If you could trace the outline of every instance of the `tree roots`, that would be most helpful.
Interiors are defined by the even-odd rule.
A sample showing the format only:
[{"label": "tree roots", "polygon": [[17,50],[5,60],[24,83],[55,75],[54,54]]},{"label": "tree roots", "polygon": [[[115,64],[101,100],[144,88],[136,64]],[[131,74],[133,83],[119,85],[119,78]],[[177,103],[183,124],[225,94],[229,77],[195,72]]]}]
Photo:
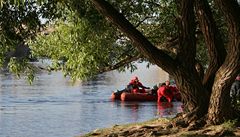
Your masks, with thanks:
[{"label": "tree roots", "polygon": [[182,128],[186,128],[188,131],[195,130],[199,129],[200,128],[205,126],[206,124],[206,118],[205,116],[201,117],[198,116],[196,112],[197,111],[192,111],[194,112],[190,112],[186,114],[182,113],[178,114],[168,126],[167,124],[167,128],[178,127]]}]

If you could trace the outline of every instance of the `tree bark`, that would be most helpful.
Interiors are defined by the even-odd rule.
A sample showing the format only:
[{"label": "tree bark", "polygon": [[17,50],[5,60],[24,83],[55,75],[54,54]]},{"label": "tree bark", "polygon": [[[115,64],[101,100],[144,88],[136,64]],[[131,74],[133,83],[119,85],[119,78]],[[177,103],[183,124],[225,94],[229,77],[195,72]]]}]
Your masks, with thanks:
[{"label": "tree bark", "polygon": [[205,106],[208,106],[209,98],[205,98],[208,94],[204,87],[203,86],[195,69],[192,69],[192,71],[186,71],[186,69],[184,68],[178,68],[177,72],[176,70],[175,81],[176,79],[177,86],[181,92],[181,94],[183,97],[184,106],[186,106],[189,112],[194,113],[196,119],[193,120],[195,120],[202,117],[206,114],[207,114],[207,107]]},{"label": "tree bark", "polygon": [[[180,32],[179,37],[179,48],[177,56],[177,61],[179,61],[180,62],[182,66],[188,66],[189,69],[194,68],[195,64],[196,50],[196,43],[195,32],[196,28],[195,17],[193,10],[193,5],[194,1],[190,0],[182,0],[180,4],[180,11],[179,28]],[[190,51],[192,52],[189,52]]]},{"label": "tree bark", "polygon": [[209,92],[210,95],[214,81],[215,75],[220,66],[222,65],[225,59],[226,55],[226,51],[224,45],[224,43],[222,39],[219,31],[213,18],[213,17],[209,4],[207,0],[196,0],[195,4],[197,17],[199,22],[200,28],[203,34],[208,51],[209,61],[208,69],[207,69],[205,74],[204,76],[203,83],[206,88]]},{"label": "tree bark", "polygon": [[188,110],[188,112],[185,118],[185,121],[187,124],[194,123],[199,119],[206,115],[207,113],[207,108],[209,100],[205,97],[208,95],[207,92],[201,82],[202,79],[195,65],[197,63],[195,59],[196,55],[196,40],[195,35],[196,31],[196,27],[194,11],[194,1],[190,0],[182,0],[180,4],[179,3],[180,9],[180,23],[179,27],[180,32],[179,37],[179,49],[176,60],[182,63],[178,66],[178,70],[175,71],[174,76],[175,80],[183,98],[184,105]]}]

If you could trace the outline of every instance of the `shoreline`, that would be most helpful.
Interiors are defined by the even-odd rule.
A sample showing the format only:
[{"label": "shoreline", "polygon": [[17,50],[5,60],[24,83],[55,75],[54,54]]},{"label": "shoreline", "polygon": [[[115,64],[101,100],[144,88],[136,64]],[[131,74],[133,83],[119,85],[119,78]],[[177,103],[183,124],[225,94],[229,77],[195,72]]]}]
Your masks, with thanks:
[{"label": "shoreline", "polygon": [[240,135],[240,127],[235,127],[229,122],[219,125],[204,127],[197,130],[188,131],[188,129],[187,128],[175,127],[170,128],[169,129],[168,124],[173,120],[169,118],[159,118],[155,119],[152,119],[144,122],[127,124],[121,125],[114,125],[111,127],[100,129],[95,129],[95,130],[84,135],[78,136],[76,137],[137,137],[151,137],[164,136],[168,137],[189,136],[201,137],[208,136],[224,136],[239,137]]}]

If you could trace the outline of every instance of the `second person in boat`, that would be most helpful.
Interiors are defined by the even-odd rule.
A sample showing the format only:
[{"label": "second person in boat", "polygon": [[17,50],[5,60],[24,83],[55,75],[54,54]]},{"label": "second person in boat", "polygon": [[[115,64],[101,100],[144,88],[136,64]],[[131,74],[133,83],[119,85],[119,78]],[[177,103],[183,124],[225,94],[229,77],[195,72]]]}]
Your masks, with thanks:
[{"label": "second person in boat", "polygon": [[133,93],[147,93],[145,89],[151,89],[148,87],[143,86],[143,85],[139,80],[137,76],[134,76],[129,83],[127,87],[130,92]]}]

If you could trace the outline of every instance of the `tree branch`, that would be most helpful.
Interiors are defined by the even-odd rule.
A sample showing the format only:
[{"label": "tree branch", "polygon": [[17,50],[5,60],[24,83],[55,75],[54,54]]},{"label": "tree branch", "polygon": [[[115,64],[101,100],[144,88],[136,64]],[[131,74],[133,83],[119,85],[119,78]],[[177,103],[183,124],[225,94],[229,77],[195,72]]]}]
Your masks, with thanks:
[{"label": "tree branch", "polygon": [[195,6],[196,8],[196,13],[199,21],[201,32],[202,30],[203,34],[208,51],[209,59],[210,60],[209,65],[204,77],[203,82],[208,91],[211,91],[211,88],[213,84],[215,75],[220,66],[222,65],[225,59],[226,55],[226,51],[224,45],[224,43],[222,39],[219,31],[213,18],[213,16],[209,5],[207,0],[196,0]]},{"label": "tree branch", "polygon": [[135,28],[139,27],[146,19],[150,18],[152,18],[148,16],[146,17],[140,21],[135,25]]},{"label": "tree branch", "polygon": [[119,68],[124,66],[125,65],[137,60],[142,56],[140,54],[136,56],[128,56],[124,59],[120,61],[114,65],[113,65],[103,68],[100,70],[98,71],[101,73],[109,71],[118,69]]},{"label": "tree branch", "polygon": [[[240,73],[240,49],[240,7],[237,1],[235,0],[215,0],[215,3],[217,3],[217,5],[222,12],[225,19],[227,23],[228,31],[228,36],[229,40],[227,46],[227,54],[223,64],[219,71],[220,72],[225,70],[229,73],[227,75],[231,78],[228,82],[233,82],[233,81],[239,72]],[[229,68],[233,68],[233,70],[232,72],[228,72],[229,70]]]}]

